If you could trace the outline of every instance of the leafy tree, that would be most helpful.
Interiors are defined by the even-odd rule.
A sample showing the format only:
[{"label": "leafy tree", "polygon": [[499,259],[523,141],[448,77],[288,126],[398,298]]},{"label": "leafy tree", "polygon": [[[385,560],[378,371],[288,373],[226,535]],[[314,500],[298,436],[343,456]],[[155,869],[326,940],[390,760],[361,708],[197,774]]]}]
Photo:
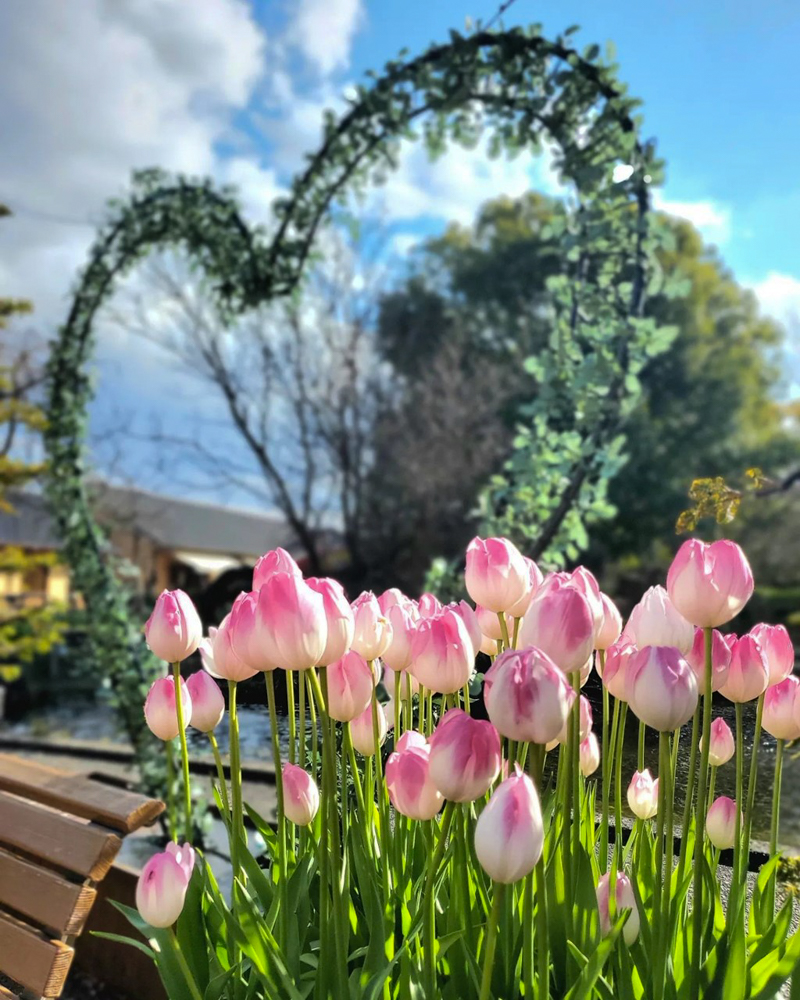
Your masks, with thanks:
[{"label": "leafy tree", "polygon": [[[685,221],[663,217],[671,236],[657,254],[668,287],[682,278],[684,298],[657,292],[648,301],[645,312],[661,327],[678,331],[671,350],[652,358],[640,375],[643,392],[635,417],[626,424],[626,462],[609,483],[608,503],[617,509],[617,517],[598,532],[593,551],[596,557],[642,555],[673,535],[676,518],[686,505],[686,492],[695,476],[737,476],[752,464],[774,471],[791,458],[790,443],[782,430],[783,412],[772,396],[779,373],[774,358],[782,333],[773,322],[759,316],[754,295],[738,285],[715,250],[706,246],[695,229]],[[561,204],[535,192],[518,199],[501,198],[484,204],[473,227],[451,225],[443,236],[426,242],[416,257],[409,279],[382,302],[380,330],[386,356],[394,360],[406,344],[424,345],[430,355],[451,335],[497,366],[516,399],[532,392],[530,382],[519,382],[519,361],[537,352],[550,334],[549,279],[561,269],[566,252],[559,244]],[[517,411],[503,400],[498,404],[512,425]]]},{"label": "leafy tree", "polygon": [[[14,511],[8,493],[37,478],[44,470],[44,464],[27,460],[19,454],[20,441],[27,435],[39,435],[45,426],[45,413],[31,397],[42,380],[29,353],[23,350],[5,358],[0,352],[0,510]],[[26,605],[4,595],[0,600],[0,678],[11,679],[18,673],[20,665],[47,651],[61,634],[59,609],[51,605]],[[53,564],[56,558],[51,554],[31,554],[16,546],[2,546],[0,550],[0,573],[27,576]],[[32,306],[28,301],[0,297],[0,330],[6,329],[13,316],[30,313]],[[0,219],[11,214],[5,206],[0,205]]]}]

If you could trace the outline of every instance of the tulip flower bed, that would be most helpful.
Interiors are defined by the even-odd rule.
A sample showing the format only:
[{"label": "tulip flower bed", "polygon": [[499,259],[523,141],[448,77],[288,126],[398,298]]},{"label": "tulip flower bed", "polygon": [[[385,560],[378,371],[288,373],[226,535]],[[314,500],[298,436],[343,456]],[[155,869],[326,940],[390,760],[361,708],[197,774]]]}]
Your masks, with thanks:
[{"label": "tulip flower bed", "polygon": [[[792,899],[776,907],[780,781],[784,744],[800,736],[800,708],[792,645],[784,628],[762,625],[742,637],[717,632],[737,615],[754,590],[745,554],[732,542],[685,542],[670,568],[666,586],[649,589],[623,628],[618,610],[586,569],[544,576],[505,539],[473,540],[466,554],[466,589],[475,603],[443,606],[429,594],[414,602],[398,591],[361,595],[351,606],[335,580],[305,579],[287,553],[277,549],[258,561],[252,587],[206,640],[192,603],[180,592],[162,594],[146,627],[149,646],[171,666],[171,674],[153,685],[144,710],[157,737],[181,742],[188,833],[191,829],[185,726],[207,731],[219,764],[216,799],[229,833],[234,879],[231,898],[224,898],[200,852],[175,842],[145,865],[137,892],[138,911],[125,911],[145,937],[171,999],[368,1000],[530,998],[768,998],[776,995],[800,962],[800,932],[792,934]],[[243,802],[237,733],[237,684],[263,672],[271,717],[279,809],[276,830]],[[778,739],[770,859],[748,889],[747,872],[757,766],[756,750],[744,759],[742,704],[757,699],[756,748],[762,727]],[[287,760],[281,760],[276,723],[275,670],[286,671],[291,734]],[[688,785],[680,815],[673,804],[678,737],[684,725],[692,731]],[[212,734],[225,706],[214,677],[228,682],[231,741],[229,783]],[[603,678],[603,718],[597,734],[581,687],[594,668]],[[639,726],[639,769],[623,775],[622,748],[627,726]],[[734,761],[736,800],[714,796],[716,770]],[[736,733],[712,713],[713,691],[736,703]],[[647,726],[659,733],[658,777],[642,766]],[[253,857],[244,834],[245,811],[267,843],[264,859]],[[179,663],[200,645],[207,672],[182,680]],[[719,890],[719,851],[734,848],[727,898]],[[622,836],[623,795],[636,820],[627,840]],[[481,682],[487,719],[475,716]],[[544,768],[547,754],[557,755],[557,768]]]}]

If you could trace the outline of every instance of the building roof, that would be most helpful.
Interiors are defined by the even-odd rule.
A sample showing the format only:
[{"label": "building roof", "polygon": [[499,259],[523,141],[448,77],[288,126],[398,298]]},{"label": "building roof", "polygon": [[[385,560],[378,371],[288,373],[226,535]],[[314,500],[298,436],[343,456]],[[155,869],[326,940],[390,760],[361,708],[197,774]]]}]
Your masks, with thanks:
[{"label": "building roof", "polygon": [[[281,514],[261,513],[157,494],[138,488],[100,484],[95,487],[97,519],[108,529],[132,530],[150,538],[161,548],[233,555],[245,560],[253,559],[272,548],[283,546],[291,551],[297,548],[296,538]],[[10,514],[0,512],[0,543],[47,549],[59,548],[61,544],[43,497],[34,493],[17,493],[11,498],[15,511]]]}]

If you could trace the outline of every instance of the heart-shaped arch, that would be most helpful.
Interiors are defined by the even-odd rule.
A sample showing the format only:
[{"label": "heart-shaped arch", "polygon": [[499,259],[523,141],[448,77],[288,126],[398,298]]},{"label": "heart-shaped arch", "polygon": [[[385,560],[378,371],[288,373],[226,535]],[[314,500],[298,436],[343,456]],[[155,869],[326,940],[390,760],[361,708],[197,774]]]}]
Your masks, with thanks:
[{"label": "heart-shaped arch", "polygon": [[[243,221],[232,194],[209,183],[169,178],[158,170],[136,174],[130,199],[112,204],[109,223],[98,234],[49,360],[48,493],[77,589],[84,595],[94,640],[116,691],[128,732],[143,755],[149,741],[142,739],[141,696],[149,673],[148,656],[139,631],[127,616],[125,593],[108,562],[106,541],[92,516],[86,493],[84,443],[91,389],[87,367],[92,353],[94,316],[113,291],[116,280],[152,249],[179,246],[212,282],[220,315],[230,320],[252,307],[291,293],[299,283],[317,230],[334,200],[372,180],[375,171],[394,164],[397,145],[419,121],[431,152],[439,152],[449,140],[471,146],[488,126],[493,151],[541,150],[543,140],[555,145],[557,170],[576,192],[562,232],[570,271],[552,282],[554,313],[551,346],[528,365],[540,384],[535,402],[529,407],[506,478],[498,477],[487,495],[495,525],[528,537],[532,551],[541,552],[588,502],[637,389],[635,374],[654,349],[653,328],[641,318],[652,262],[648,190],[659,170],[652,147],[637,140],[636,103],[615,80],[614,68],[599,61],[596,46],[579,55],[563,38],[548,42],[536,28],[458,36],[412,60],[391,62],[369,87],[360,87],[350,110],[340,118],[326,115],[323,143],[291,185],[290,195],[275,204],[276,230],[271,238]],[[524,485],[511,500],[516,475]],[[536,483],[524,481],[536,469]]]}]

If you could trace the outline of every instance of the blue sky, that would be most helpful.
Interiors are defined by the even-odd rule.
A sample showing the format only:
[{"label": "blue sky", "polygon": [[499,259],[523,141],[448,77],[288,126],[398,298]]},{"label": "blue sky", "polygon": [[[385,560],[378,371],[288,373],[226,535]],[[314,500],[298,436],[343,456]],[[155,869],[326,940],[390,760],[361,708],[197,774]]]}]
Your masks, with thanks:
[{"label": "blue sky", "polygon": [[[322,110],[342,106],[342,92],[407,47],[412,54],[446,38],[449,28],[494,15],[498,0],[80,0],[28,0],[0,5],[0,197],[16,214],[0,224],[0,293],[33,298],[36,330],[46,339],[67,312],[68,296],[109,198],[125,193],[132,169],[156,165],[237,185],[248,217],[269,225],[272,202],[319,141]],[[787,325],[786,372],[800,372],[800,146],[800,4],[795,0],[678,0],[646,5],[629,0],[601,4],[580,0],[517,0],[505,16],[506,25],[540,21],[551,36],[573,23],[581,25],[579,44],[614,42],[622,78],[643,102],[644,136],[655,136],[667,166],[667,182],[657,199],[662,208],[692,220],[761,303],[761,308]],[[469,224],[482,201],[500,194],[519,195],[532,187],[553,190],[555,180],[545,160],[489,161],[482,151],[453,150],[431,165],[420,146],[403,149],[399,170],[358,209],[394,233],[392,248],[400,257],[424,233],[440,231],[450,220]],[[109,325],[100,327],[98,397],[93,416],[95,434],[118,420],[147,422],[153,416],[191,426],[198,404],[197,385],[177,374],[157,350]],[[204,410],[213,415],[215,404],[203,397]],[[142,449],[131,449],[138,465]]]}]

